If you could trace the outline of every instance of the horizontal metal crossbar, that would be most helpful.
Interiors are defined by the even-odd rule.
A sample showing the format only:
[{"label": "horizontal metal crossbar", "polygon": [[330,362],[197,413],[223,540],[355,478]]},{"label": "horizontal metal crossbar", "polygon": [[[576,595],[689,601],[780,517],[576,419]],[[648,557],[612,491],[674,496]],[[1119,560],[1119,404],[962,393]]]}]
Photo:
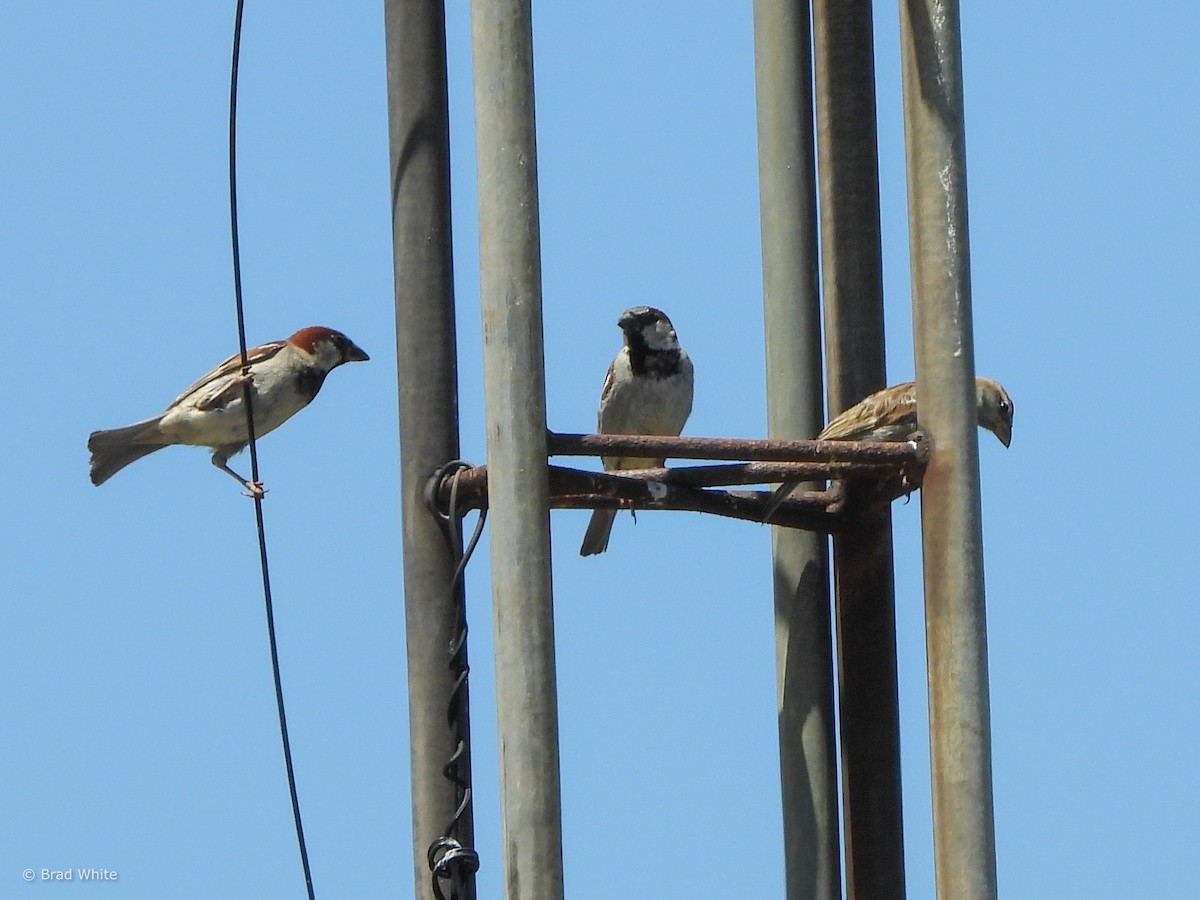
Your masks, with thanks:
[{"label": "horizontal metal crossbar", "polygon": [[[830,489],[795,491],[770,515],[770,523],[834,534],[852,523],[856,510],[894,500],[919,486],[930,449],[919,434],[905,443],[739,439],[621,435],[549,434],[548,448],[550,455],[633,456],[755,461],[741,463],[597,472],[549,465],[550,508],[573,509],[599,508],[696,511],[763,523],[774,493],[767,491],[712,490],[717,486],[763,484],[796,481],[803,483],[834,482]],[[457,502],[461,510],[487,506],[487,466],[478,466],[458,472]],[[449,486],[443,483],[430,486],[439,506],[449,503]]]},{"label": "horizontal metal crossbar", "polygon": [[839,462],[898,466],[908,464],[923,469],[929,458],[929,445],[920,432],[915,432],[908,441],[884,442],[719,438],[671,436],[598,434],[570,434],[549,432],[547,442],[550,456],[631,456],[687,459],[816,462],[824,463]]}]

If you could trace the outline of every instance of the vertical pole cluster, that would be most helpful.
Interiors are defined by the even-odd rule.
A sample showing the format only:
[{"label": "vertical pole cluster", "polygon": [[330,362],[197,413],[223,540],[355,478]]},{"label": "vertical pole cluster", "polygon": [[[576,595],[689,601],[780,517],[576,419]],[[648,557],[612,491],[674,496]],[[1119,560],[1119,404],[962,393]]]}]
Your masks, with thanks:
[{"label": "vertical pole cluster", "polygon": [[[472,0],[484,359],[505,891],[508,900],[558,900],[564,895],[549,526],[531,13],[529,0]],[[995,900],[996,882],[973,348],[971,325],[959,23],[957,0],[900,0],[916,354],[921,424],[934,443],[921,499],[927,628],[936,868],[939,900]],[[869,0],[810,0],[794,0],[754,0],[769,431],[772,437],[812,437],[822,422],[815,154],[820,162],[819,196],[829,407],[839,412],[885,384],[881,258],[871,8]],[[460,795],[441,770],[458,749],[460,771],[469,771],[469,758],[445,722],[453,701],[466,739],[466,692],[458,693],[446,650],[457,635],[459,608],[451,581],[456,561],[421,495],[432,471],[458,454],[444,15],[442,0],[385,0],[396,298],[416,897],[431,898],[425,849],[450,826],[467,846],[473,840],[470,808],[454,823]],[[865,513],[860,527],[834,540],[843,804],[847,898],[901,900],[905,893],[890,510]],[[778,702],[788,899],[834,900],[840,895],[829,607],[824,537],[777,527],[773,533]],[[454,886],[462,900],[475,897],[469,876]]]},{"label": "vertical pole cluster", "polygon": [[[867,0],[814,0],[814,46],[819,170],[829,409],[838,413],[886,385],[878,170],[871,3]],[[894,591],[890,509],[867,512],[856,530],[834,537],[834,554],[844,826],[847,896],[851,900],[898,900],[905,897]]]},{"label": "vertical pole cluster", "polygon": [[[433,470],[459,454],[457,387],[451,244],[449,146],[444,17],[441,0],[385,0],[385,11],[400,436],[405,608],[408,672],[415,897],[433,900],[425,849],[453,823],[459,792],[441,771],[458,748],[447,718],[457,679],[449,664],[448,649],[458,628],[457,600],[451,586],[455,563],[443,532],[424,504],[423,489]],[[470,808],[458,820],[455,837],[467,847],[474,841]],[[468,735],[465,686],[458,699],[459,731],[464,741]],[[474,885],[467,876],[458,889],[463,900],[474,897]],[[470,752],[464,752],[457,763],[460,774],[470,774]]]},{"label": "vertical pole cluster", "polygon": [[[808,0],[754,0],[754,23],[767,379],[768,434],[774,438],[811,438],[821,429],[822,417],[821,339],[817,263],[816,196]],[[825,536],[817,533],[778,527],[772,529],[775,610],[777,691],[787,893],[789,900],[834,900],[840,896],[840,880],[833,697],[833,668]]]},{"label": "vertical pole cluster", "polygon": [[937,892],[940,900],[991,900],[997,896],[990,746],[990,724],[970,281],[959,7],[956,0],[901,0],[901,32],[913,303],[920,424],[932,437],[932,457],[924,478],[921,499]]},{"label": "vertical pole cluster", "polygon": [[531,16],[529,0],[473,0],[471,10],[475,97],[486,418],[504,864],[507,899],[512,900],[555,900],[563,895],[558,735],[551,582],[545,402]]}]

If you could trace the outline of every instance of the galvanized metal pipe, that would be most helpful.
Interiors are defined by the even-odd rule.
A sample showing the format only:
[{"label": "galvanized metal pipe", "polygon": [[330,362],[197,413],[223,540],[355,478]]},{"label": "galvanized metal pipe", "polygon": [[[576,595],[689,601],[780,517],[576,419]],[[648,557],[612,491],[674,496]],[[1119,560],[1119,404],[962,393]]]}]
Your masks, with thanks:
[{"label": "galvanized metal pipe", "polygon": [[[811,81],[811,43],[808,0],[754,0],[754,24],[767,385],[768,434],[773,438],[812,438],[823,424],[820,315],[817,266],[815,159]],[[833,669],[826,538],[818,533],[774,526],[772,533],[777,698],[787,899],[792,900],[831,900],[840,896],[840,880],[833,694]]]},{"label": "galvanized metal pipe", "polygon": [[917,384],[920,397],[919,419],[934,444],[921,501],[930,715],[935,864],[938,897],[942,900],[990,900],[997,895],[979,473],[969,261],[966,171],[959,6],[956,0],[901,0],[901,34]]},{"label": "galvanized metal pipe", "polygon": [[[813,0],[815,75],[829,410],[840,412],[886,384],[872,18],[870,0]],[[885,508],[862,516],[856,527],[834,537],[835,603],[837,621],[846,887],[848,900],[900,900],[905,896],[894,599],[890,511]]]},{"label": "galvanized metal pipe", "polygon": [[471,0],[474,70],[484,367],[501,790],[505,891],[507,900],[556,900],[563,896],[563,882],[558,732],[552,603],[538,203],[534,107],[532,26],[529,0]]},{"label": "galvanized metal pipe", "polygon": [[[434,900],[426,854],[431,841],[443,835],[454,818],[459,793],[442,771],[456,749],[456,737],[446,722],[456,680],[446,651],[457,629],[457,603],[451,586],[455,563],[443,533],[422,500],[426,480],[435,468],[458,455],[457,387],[449,180],[449,148],[444,19],[442,0],[385,0],[385,13],[400,434],[405,607],[409,709],[415,897]],[[473,843],[473,818],[469,807],[459,819],[454,836],[467,847]],[[459,734],[469,742],[466,691],[458,698]],[[466,900],[475,896],[470,872],[462,872],[458,892]],[[470,744],[458,761],[458,772],[470,779]]]},{"label": "galvanized metal pipe", "polygon": [[883,301],[872,12],[870,0],[814,0],[813,6],[818,162],[820,185],[823,284],[825,297],[826,349],[830,359],[827,381],[830,414],[835,414],[887,385],[882,327]]}]

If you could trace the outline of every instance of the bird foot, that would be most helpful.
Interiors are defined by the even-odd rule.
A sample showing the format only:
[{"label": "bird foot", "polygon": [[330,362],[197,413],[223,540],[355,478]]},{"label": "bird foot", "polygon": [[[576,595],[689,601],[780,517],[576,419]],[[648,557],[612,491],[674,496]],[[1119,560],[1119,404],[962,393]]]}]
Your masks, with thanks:
[{"label": "bird foot", "polygon": [[258,501],[264,499],[267,491],[264,487],[262,482],[256,482],[246,481],[244,484],[248,492],[242,495]]}]

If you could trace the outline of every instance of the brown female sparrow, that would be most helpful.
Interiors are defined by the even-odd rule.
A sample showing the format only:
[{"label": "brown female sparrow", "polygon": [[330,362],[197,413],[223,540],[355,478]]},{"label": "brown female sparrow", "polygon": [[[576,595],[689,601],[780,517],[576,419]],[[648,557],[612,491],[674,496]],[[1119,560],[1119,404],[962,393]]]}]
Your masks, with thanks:
[{"label": "brown female sparrow", "polygon": [[[870,395],[836,417],[817,435],[817,440],[902,441],[918,429],[916,383],[909,382],[887,388]],[[1006,448],[1011,444],[1014,406],[1005,389],[995,380],[979,377],[976,381],[978,425],[994,433]],[[790,481],[782,484],[773,495],[764,514],[765,521],[800,482]]]},{"label": "brown female sparrow", "polygon": [[[625,310],[616,323],[623,330],[624,345],[608,369],[602,390],[598,414],[598,432],[604,434],[679,435],[690,413],[693,397],[693,364],[679,343],[671,321],[661,310],[642,305]],[[617,510],[599,509],[593,511],[580,551],[583,556],[599,554],[606,550]],[[602,460],[605,471],[649,468],[662,466],[664,459],[606,457]]]},{"label": "brown female sparrow", "polygon": [[[917,430],[917,399],[915,382],[908,382],[876,392],[834,418],[816,438],[822,440],[901,441]],[[1006,448],[1010,445],[1014,410],[1012,402],[1004,388],[994,380],[980,377],[976,379],[977,410],[978,426],[993,432]]]},{"label": "brown female sparrow", "polygon": [[227,467],[228,459],[246,447],[248,440],[243,386],[250,385],[255,438],[261,438],[309,404],[320,389],[328,373],[345,362],[369,360],[369,356],[342,333],[316,325],[296,332],[284,341],[273,342],[248,351],[249,372],[243,375],[241,356],[235,354],[186,390],[160,415],[122,428],[93,432],[87,442],[92,454],[90,476],[93,484],[100,485],[125,466],[161,448],[174,444],[209,447],[213,450],[212,463],[248,489],[252,496],[261,497],[265,491],[260,484],[248,481]]}]

